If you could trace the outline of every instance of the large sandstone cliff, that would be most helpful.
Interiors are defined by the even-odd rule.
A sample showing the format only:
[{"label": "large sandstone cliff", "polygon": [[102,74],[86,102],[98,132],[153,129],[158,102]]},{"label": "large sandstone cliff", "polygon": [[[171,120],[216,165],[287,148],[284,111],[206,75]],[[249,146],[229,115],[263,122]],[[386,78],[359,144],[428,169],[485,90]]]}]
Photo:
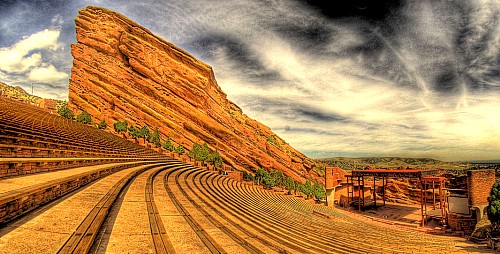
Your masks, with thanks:
[{"label": "large sandstone cliff", "polygon": [[[168,137],[189,150],[194,142],[201,144],[206,142],[211,149],[219,151],[224,162],[240,170],[252,171],[260,167],[281,170],[298,180],[304,181],[307,177],[314,177],[313,172],[314,161],[297,151],[272,132],[268,127],[246,116],[239,107],[227,99],[225,94],[217,84],[211,67],[201,62],[183,50],[164,40],[120,14],[103,8],[95,7],[88,7],[81,10],[75,20],[76,24],[77,43],[72,45],[73,65],[69,88],[69,105],[76,113],[85,110],[93,116],[96,122],[105,120],[110,127],[117,120],[126,120],[141,126],[146,125],[151,129],[158,127],[163,137]],[[267,141],[270,136],[274,138],[274,144]]]}]

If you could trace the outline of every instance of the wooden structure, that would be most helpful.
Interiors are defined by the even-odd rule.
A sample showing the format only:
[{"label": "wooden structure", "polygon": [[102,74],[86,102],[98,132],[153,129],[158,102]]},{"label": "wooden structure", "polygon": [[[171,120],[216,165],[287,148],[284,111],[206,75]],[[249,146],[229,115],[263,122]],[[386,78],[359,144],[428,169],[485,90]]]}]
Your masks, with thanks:
[{"label": "wooden structure", "polygon": [[436,177],[435,175],[440,172],[437,170],[422,170],[390,169],[371,169],[367,170],[353,170],[351,175],[346,175],[347,185],[348,199],[351,205],[357,205],[359,212],[365,205],[365,181],[364,177],[373,177],[373,203],[375,207],[377,206],[376,191],[376,178],[382,179],[383,196],[382,199],[383,205],[385,205],[385,190],[388,178],[415,178],[419,179],[421,195],[421,211],[422,216],[421,225],[424,226],[427,215],[427,203],[426,192],[431,184],[433,188],[433,206],[435,209],[436,203],[436,198],[434,190],[435,184],[439,184],[439,191],[440,209],[442,210],[442,214],[444,217],[443,210],[444,210],[443,199],[444,177]]}]

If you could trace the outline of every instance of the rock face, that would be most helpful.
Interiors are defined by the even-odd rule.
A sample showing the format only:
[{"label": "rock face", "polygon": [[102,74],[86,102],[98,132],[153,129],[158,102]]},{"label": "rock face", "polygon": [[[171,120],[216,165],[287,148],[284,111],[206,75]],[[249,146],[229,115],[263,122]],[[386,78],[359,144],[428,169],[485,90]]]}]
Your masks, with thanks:
[{"label": "rock face", "polygon": [[276,135],[266,126],[246,116],[239,107],[227,99],[226,95],[217,84],[211,67],[195,58],[183,50],[157,36],[120,14],[103,8],[91,6],[81,10],[75,20],[76,24],[77,43],[72,45],[73,65],[69,88],[69,106],[77,114],[84,109],[91,114],[95,122],[105,120],[110,127],[116,121],[126,121],[142,126],[146,125],[151,129],[158,128],[164,140],[167,136],[177,144],[182,144],[187,150],[191,149],[194,142],[201,144],[206,142],[212,150],[218,150],[225,163],[239,170],[253,171],[261,167],[280,170],[297,180],[304,181],[307,177],[317,178],[312,169],[315,165],[314,161],[297,151]]}]

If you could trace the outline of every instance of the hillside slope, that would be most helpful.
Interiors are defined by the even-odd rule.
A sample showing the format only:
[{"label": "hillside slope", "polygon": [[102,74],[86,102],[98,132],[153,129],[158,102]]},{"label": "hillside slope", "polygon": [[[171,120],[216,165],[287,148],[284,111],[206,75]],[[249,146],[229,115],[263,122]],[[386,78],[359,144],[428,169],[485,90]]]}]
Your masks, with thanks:
[{"label": "hillside slope", "polygon": [[465,170],[471,167],[470,163],[448,162],[427,158],[411,158],[389,157],[365,157],[359,158],[337,157],[332,158],[317,159],[317,160],[330,166],[339,167],[346,170],[363,169],[367,166],[372,166],[376,168],[401,168],[430,169],[437,168],[444,169]]},{"label": "hillside slope", "polygon": [[168,137],[177,144],[181,144],[189,150],[195,142],[201,144],[206,142],[212,150],[218,150],[225,163],[241,170],[253,171],[261,167],[280,170],[298,180],[316,176],[311,169],[315,166],[315,162],[296,150],[271,131],[270,128],[245,115],[239,107],[227,99],[226,95],[217,84],[211,67],[198,60],[183,50],[157,36],[120,14],[103,8],[90,6],[81,10],[75,21],[76,25],[77,43],[72,45],[73,65],[69,88],[69,105],[77,114],[84,109],[98,122],[104,119],[110,127],[116,121],[126,120],[137,125],[147,126],[151,129],[158,128],[164,138]]}]

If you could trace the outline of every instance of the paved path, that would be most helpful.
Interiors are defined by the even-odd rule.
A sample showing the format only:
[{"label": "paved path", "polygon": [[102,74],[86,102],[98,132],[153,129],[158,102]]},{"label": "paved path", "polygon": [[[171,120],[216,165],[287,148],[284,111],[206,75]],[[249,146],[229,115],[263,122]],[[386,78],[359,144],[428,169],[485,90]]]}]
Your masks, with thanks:
[{"label": "paved path", "polygon": [[28,187],[34,186],[38,184],[44,183],[62,178],[96,170],[121,165],[127,165],[136,163],[138,162],[123,162],[121,163],[113,163],[90,166],[81,167],[68,169],[35,174],[21,176],[2,179],[0,179],[0,196],[8,192]]}]

